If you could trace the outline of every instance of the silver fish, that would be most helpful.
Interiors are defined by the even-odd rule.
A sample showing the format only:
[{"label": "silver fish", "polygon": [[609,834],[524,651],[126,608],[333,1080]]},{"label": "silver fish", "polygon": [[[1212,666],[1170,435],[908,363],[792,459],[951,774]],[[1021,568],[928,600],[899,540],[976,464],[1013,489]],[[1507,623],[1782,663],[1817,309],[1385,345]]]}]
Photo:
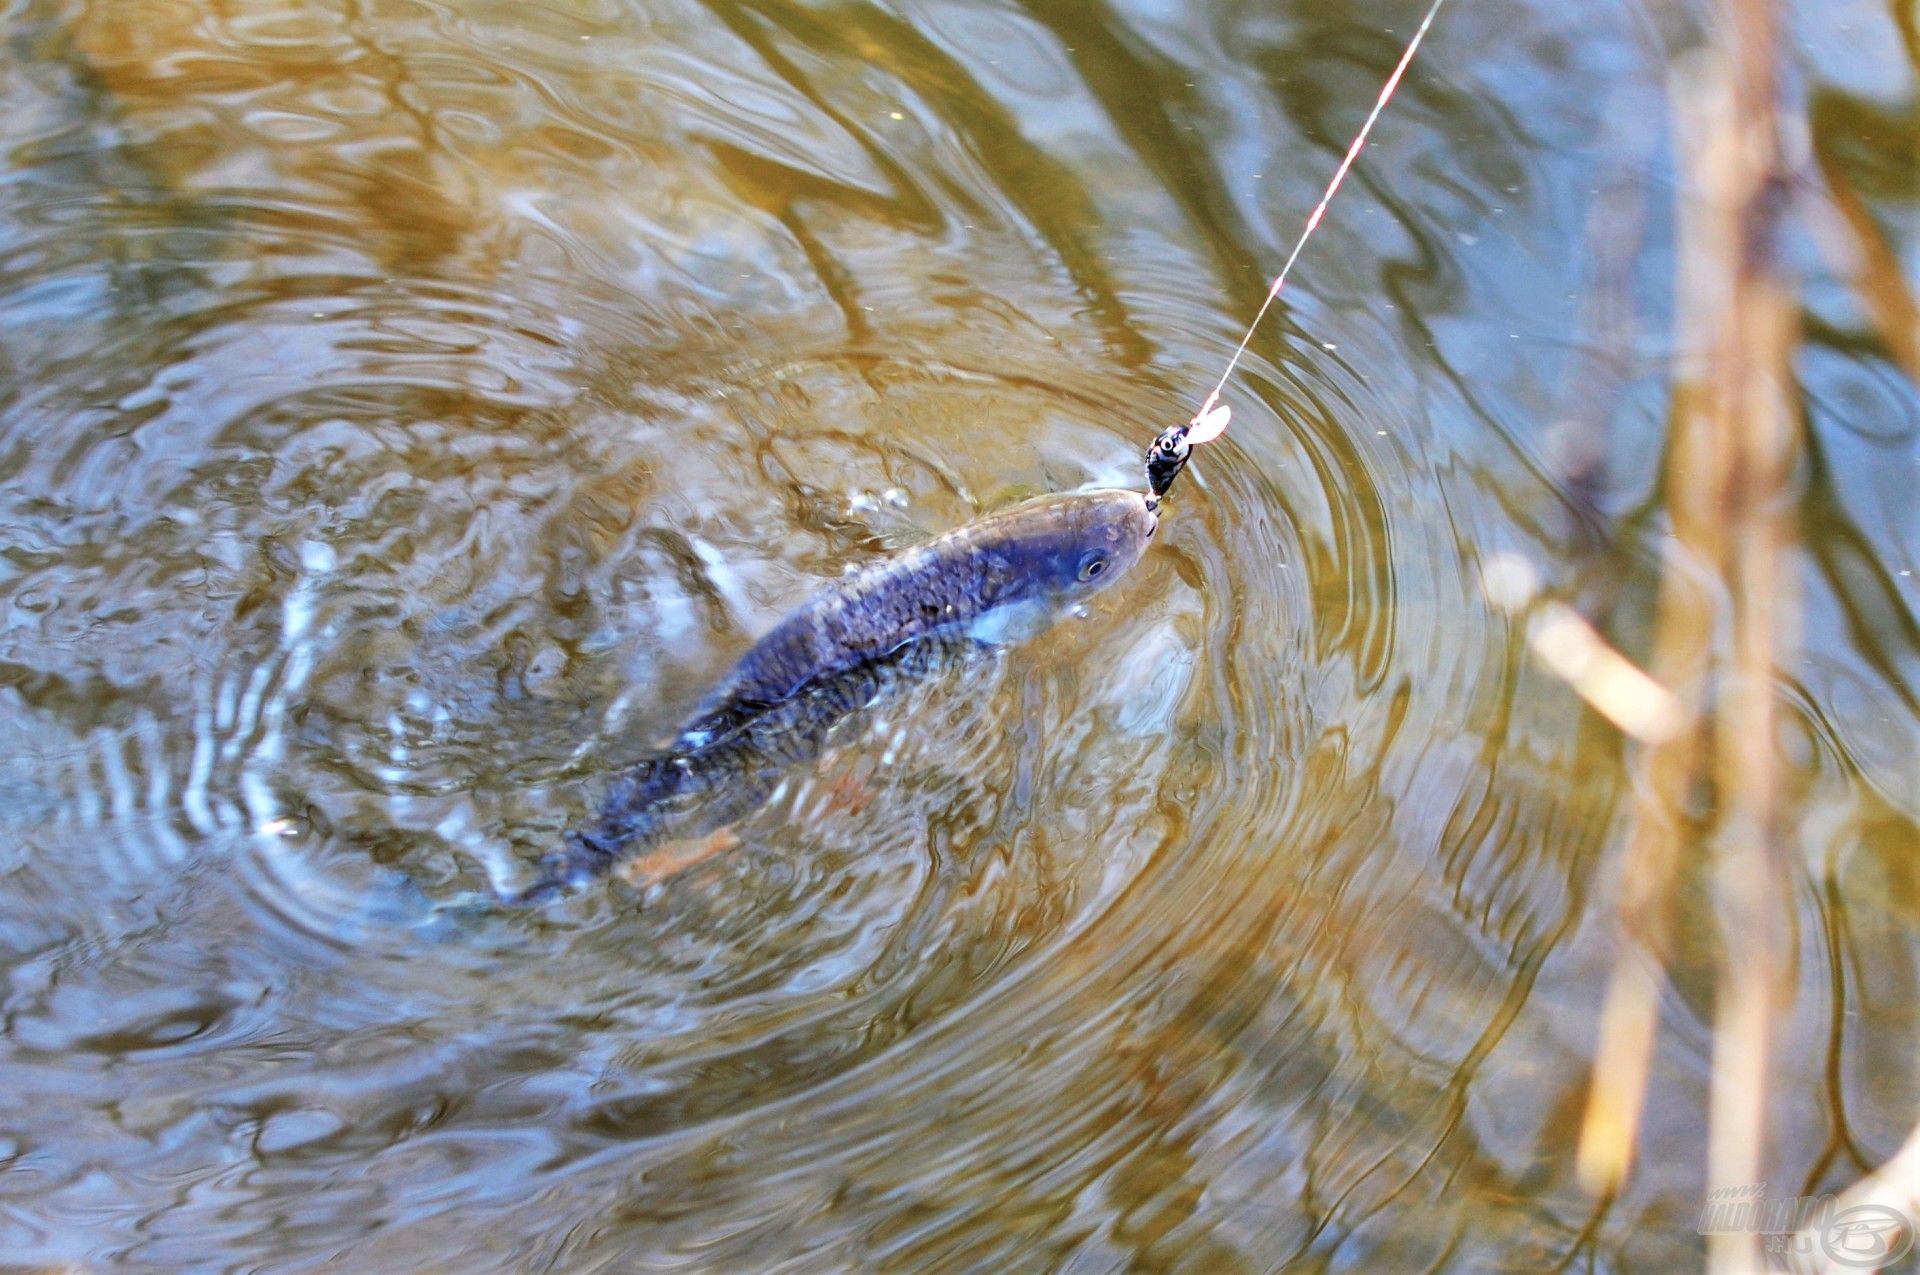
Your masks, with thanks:
[{"label": "silver fish", "polygon": [[917,676],[987,619],[1023,604],[1067,604],[1114,583],[1141,558],[1157,525],[1157,516],[1143,493],[1103,490],[1044,498],[1023,504],[867,565],[817,595],[777,624],[749,650],[664,750],[640,760],[615,779],[594,822],[567,835],[563,846],[542,858],[538,880],[511,900],[534,903],[603,876],[666,840],[712,836],[765,800],[787,769],[817,756],[832,726],[902,677]]}]

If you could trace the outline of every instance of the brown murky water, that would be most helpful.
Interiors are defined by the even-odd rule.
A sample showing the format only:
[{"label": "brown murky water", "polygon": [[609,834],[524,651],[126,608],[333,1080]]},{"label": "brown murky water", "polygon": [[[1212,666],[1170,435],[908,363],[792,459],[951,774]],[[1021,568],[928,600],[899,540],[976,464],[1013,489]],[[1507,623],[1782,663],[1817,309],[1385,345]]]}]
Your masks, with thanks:
[{"label": "brown murky water", "polygon": [[[1630,775],[1621,736],[1537,665],[1479,583],[1491,554],[1521,554],[1630,652],[1643,652],[1662,550],[1676,215],[1667,79],[1690,25],[1667,5],[1461,0],[1448,11],[1237,386],[1235,428],[1184,480],[1150,559],[1082,617],[883,702],[747,823],[740,849],[646,897],[598,891],[551,915],[421,919],[402,882],[438,899],[511,881],[783,611],[847,565],[1035,492],[1134,481],[1141,447],[1209,384],[1411,29],[1415,5],[1061,0],[651,0],[559,6],[456,0],[0,0],[0,1094],[0,1253],[27,1268],[528,1270],[1689,1268],[1699,1259],[1714,950],[1705,896],[1685,895],[1640,1164],[1619,1198],[1595,1202],[1571,1167],[1603,990],[1620,944],[1609,901]],[[1776,683],[1798,946],[1781,1038],[1772,1160],[1788,1193],[1845,1186],[1891,1153],[1920,1114],[1916,1070],[1920,402],[1826,256],[1804,243],[1808,338],[1797,363],[1810,440],[1794,483],[1801,650]],[[1811,154],[1856,189],[1913,275],[1916,32],[1897,4],[1802,0],[1790,16],[1791,94],[1809,108]]]}]

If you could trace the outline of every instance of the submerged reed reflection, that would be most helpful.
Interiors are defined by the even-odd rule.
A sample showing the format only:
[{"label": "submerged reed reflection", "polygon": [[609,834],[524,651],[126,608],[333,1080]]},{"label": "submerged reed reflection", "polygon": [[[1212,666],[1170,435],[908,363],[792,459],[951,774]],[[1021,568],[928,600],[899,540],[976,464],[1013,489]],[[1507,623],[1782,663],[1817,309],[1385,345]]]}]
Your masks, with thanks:
[{"label": "submerged reed reflection", "polygon": [[1193,463],[1142,566],[1077,620],[877,705],[740,826],[740,846],[642,899],[595,893],[552,915],[422,924],[400,879],[437,901],[523,874],[778,616],[847,567],[1041,491],[1137,482],[1139,448],[1215,375],[1418,19],[1408,5],[674,1],[557,10],[480,0],[0,0],[0,1086],[0,1244],[16,1263],[92,1267],[1185,1269],[1696,1267],[1723,940],[1705,877],[1681,864],[1663,965],[1639,969],[1656,1015],[1633,1170],[1596,1198],[1575,1161],[1618,943],[1610,873],[1657,801],[1678,856],[1722,813],[1688,776],[1737,743],[1759,767],[1789,893],[1760,1172],[1809,1194],[1848,1187],[1902,1147],[1915,1120],[1915,507],[1920,409],[1896,318],[1910,299],[1913,47],[1884,7],[1847,0],[1784,7],[1781,38],[1803,62],[1824,255],[1805,252],[1794,380],[1805,454],[1755,516],[1797,522],[1798,542],[1745,542],[1801,590],[1801,641],[1752,684],[1773,724],[1678,736],[1647,762],[1531,652],[1526,622],[1486,597],[1490,565],[1534,563],[1543,593],[1685,698],[1689,671],[1664,657],[1675,609],[1720,606],[1712,573],[1669,580],[1692,334],[1674,316],[1676,158],[1661,144],[1682,15],[1508,0],[1452,5],[1243,367],[1232,431]]}]

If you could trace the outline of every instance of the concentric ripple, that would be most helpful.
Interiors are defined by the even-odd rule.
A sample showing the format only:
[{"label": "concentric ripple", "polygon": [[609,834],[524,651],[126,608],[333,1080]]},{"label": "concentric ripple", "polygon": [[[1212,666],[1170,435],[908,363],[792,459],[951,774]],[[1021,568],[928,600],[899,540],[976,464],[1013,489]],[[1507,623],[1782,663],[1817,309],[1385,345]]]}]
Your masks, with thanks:
[{"label": "concentric ripple", "polygon": [[[1235,1270],[1546,1266],[1670,1269],[1693,1260],[1710,965],[1679,963],[1641,1176],[1606,1203],[1576,1187],[1568,1157],[1613,944],[1602,902],[1626,788],[1618,739],[1537,667],[1479,584],[1490,555],[1521,554],[1637,650],[1654,591],[1671,270],[1662,35],[1636,11],[1522,0],[1452,7],[1233,386],[1234,428],[1181,479],[1148,559],[1081,614],[888,691],[739,827],[734,850],[646,892],[610,886],[543,913],[469,906],[511,884],[788,609],[853,565],[1039,492],[1132,484],[1152,432],[1193,411],[1402,45],[1406,5],[689,1],[545,7],[485,0],[0,0],[0,1090],[0,1250],[33,1268]],[[1911,1121],[1912,984],[1913,522],[1914,394],[1843,315],[1822,315],[1810,380],[1808,664],[1781,684],[1806,862],[1801,978],[1778,1083],[1820,1120],[1782,1126],[1782,1156],[1823,1190],[1892,1150]],[[1873,5],[1812,0],[1860,30],[1865,88],[1821,62],[1820,93],[1911,93],[1911,70],[1865,57],[1901,45]],[[1596,242],[1594,201],[1639,193],[1645,242]],[[1636,311],[1631,345],[1586,306],[1598,289]]]}]

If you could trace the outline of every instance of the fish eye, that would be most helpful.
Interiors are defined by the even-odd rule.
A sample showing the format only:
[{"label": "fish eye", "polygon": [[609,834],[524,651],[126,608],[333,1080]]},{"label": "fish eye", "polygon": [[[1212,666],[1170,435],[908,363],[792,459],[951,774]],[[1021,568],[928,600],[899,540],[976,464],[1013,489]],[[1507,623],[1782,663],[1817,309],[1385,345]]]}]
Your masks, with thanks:
[{"label": "fish eye", "polygon": [[1093,580],[1103,574],[1107,567],[1109,558],[1103,553],[1096,551],[1085,556],[1081,561],[1078,572],[1079,579],[1084,582]]}]

